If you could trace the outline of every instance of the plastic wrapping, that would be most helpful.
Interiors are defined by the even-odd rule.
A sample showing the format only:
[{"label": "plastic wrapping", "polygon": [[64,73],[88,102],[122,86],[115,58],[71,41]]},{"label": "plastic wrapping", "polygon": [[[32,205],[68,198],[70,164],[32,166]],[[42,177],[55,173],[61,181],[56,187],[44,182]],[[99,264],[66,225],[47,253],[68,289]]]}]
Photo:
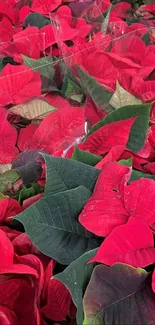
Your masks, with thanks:
[{"label": "plastic wrapping", "polygon": [[[66,152],[72,144],[81,142],[83,138],[93,125],[101,119],[108,113],[123,105],[141,102],[145,103],[154,101],[154,59],[155,55],[154,44],[155,40],[154,21],[144,19],[148,16],[149,8],[144,6],[138,10],[132,8],[128,2],[112,4],[107,0],[94,2],[86,1],[75,1],[67,2],[59,7],[59,3],[43,5],[39,6],[38,2],[34,1],[32,6],[27,2],[10,2],[8,14],[2,16],[1,27],[9,32],[1,33],[0,54],[1,71],[0,78],[0,104],[4,107],[7,118],[13,128],[17,131],[13,157],[19,152],[27,150],[39,149],[51,154],[60,149]],[[154,105],[151,111],[151,122],[154,123]],[[1,163],[12,163],[11,159],[6,157]],[[150,18],[152,13],[150,8]],[[138,22],[139,17],[143,17]]]}]

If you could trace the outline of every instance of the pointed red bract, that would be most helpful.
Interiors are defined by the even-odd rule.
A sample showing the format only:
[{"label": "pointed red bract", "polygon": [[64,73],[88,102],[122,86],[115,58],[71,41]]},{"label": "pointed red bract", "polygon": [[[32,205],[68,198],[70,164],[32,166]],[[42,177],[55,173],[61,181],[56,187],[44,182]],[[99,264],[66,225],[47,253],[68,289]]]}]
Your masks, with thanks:
[{"label": "pointed red bract", "polygon": [[22,212],[22,208],[18,202],[17,200],[10,198],[5,198],[0,200],[0,224],[6,223],[10,223],[12,220],[11,216],[12,217],[15,216],[19,213]]},{"label": "pointed red bract", "polygon": [[134,217],[143,221],[150,225],[155,222],[155,181],[150,179],[142,178],[140,179],[130,183],[130,185],[126,186],[124,189],[124,200],[125,208],[128,213],[129,217]]},{"label": "pointed red bract", "polygon": [[106,264],[107,265],[111,265],[118,262],[129,264],[135,267],[145,267],[151,264],[155,263],[155,254],[154,241],[152,232],[146,223],[140,220],[131,217],[126,224],[115,228],[110,234],[104,241],[99,249],[97,253],[89,262],[94,262],[94,261]]},{"label": "pointed red bract", "polygon": [[122,188],[130,176],[131,173],[130,168],[116,163],[110,163],[104,165],[102,171],[99,176],[93,194],[87,202],[84,207],[79,217],[79,221],[86,229],[99,236],[105,237],[116,227],[127,222],[128,218],[128,214],[124,206],[122,191]]},{"label": "pointed red bract", "polygon": [[40,55],[40,47],[39,40],[40,36],[38,28],[33,26],[28,26],[26,29],[20,32],[15,34],[13,37],[13,43],[17,51],[17,53],[22,54],[31,58],[38,59],[39,59]]},{"label": "pointed red bract", "polygon": [[102,155],[110,151],[113,146],[117,145],[121,145],[125,146],[128,140],[130,131],[132,126],[136,119],[136,117],[124,120],[122,120],[110,123],[100,128],[89,136],[86,140],[83,146],[83,149],[91,152],[95,154]]},{"label": "pointed red bract", "polygon": [[[35,132],[33,137],[27,142],[27,146],[23,146],[27,149],[40,149],[50,154],[52,154],[59,149],[64,150],[75,141],[76,138],[84,135],[84,125],[85,121],[84,116],[84,112],[83,108],[72,107],[71,105],[67,105],[59,110],[51,113],[42,121]],[[23,142],[21,135],[20,137],[20,149]]]},{"label": "pointed red bract", "polygon": [[12,162],[14,158],[18,155],[18,150],[15,146],[17,139],[17,130],[7,121],[7,117],[8,113],[7,112],[4,108],[0,107],[0,150],[0,164],[6,164]]},{"label": "pointed red bract", "polygon": [[14,252],[13,246],[9,239],[8,238],[4,231],[0,230],[0,253],[1,251],[0,258],[0,264],[1,268],[6,267],[7,267],[11,266],[13,262]]},{"label": "pointed red bract", "polygon": [[51,279],[53,264],[53,260],[49,265],[45,273],[46,281],[46,304],[42,307],[41,311],[46,317],[55,321],[60,321],[65,320],[68,313],[69,313],[71,302],[71,298],[70,294],[68,290],[63,283],[55,279]]},{"label": "pointed red bract", "polygon": [[46,2],[43,0],[33,0],[31,10],[33,11],[44,15],[48,15],[60,5],[62,1],[60,0],[56,0],[50,1],[52,0],[47,0]]},{"label": "pointed red bract", "polygon": [[115,161],[119,160],[119,159],[121,155],[125,149],[125,147],[120,145],[115,145],[117,146],[112,147],[108,154],[94,167],[101,169],[102,169],[105,163],[113,161]]},{"label": "pointed red bract", "polygon": [[39,96],[41,93],[41,83],[40,74],[37,72],[35,72],[31,69],[26,66],[22,65],[18,66],[14,66],[10,64],[7,64],[3,69],[1,74],[0,75],[0,101],[1,105],[15,104],[19,104],[22,103],[30,98],[34,96]]}]

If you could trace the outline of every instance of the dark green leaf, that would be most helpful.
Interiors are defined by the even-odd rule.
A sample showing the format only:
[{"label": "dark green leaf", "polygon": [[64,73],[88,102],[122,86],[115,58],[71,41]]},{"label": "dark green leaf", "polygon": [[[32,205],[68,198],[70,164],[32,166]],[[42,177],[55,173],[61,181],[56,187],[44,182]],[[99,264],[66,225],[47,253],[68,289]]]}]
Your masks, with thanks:
[{"label": "dark green leaf", "polygon": [[95,155],[86,151],[84,151],[80,149],[79,149],[76,145],[72,156],[71,159],[82,162],[89,165],[94,166],[103,159],[101,158],[103,157]]},{"label": "dark green leaf", "polygon": [[20,192],[18,198],[19,203],[22,204],[22,203],[25,199],[29,199],[28,198],[40,193],[41,192],[41,188],[39,184],[37,183],[33,183],[35,184],[31,184],[33,185],[27,188],[25,186]]},{"label": "dark green leaf", "polygon": [[47,77],[47,79],[53,79],[54,75],[55,75],[55,71],[53,67],[53,58],[48,56],[46,57],[44,57],[38,60],[30,58],[24,55],[21,55],[24,61],[24,64],[32,69],[36,72],[37,71],[39,71],[41,76],[43,77]]},{"label": "dark green leaf", "polygon": [[38,13],[34,12],[32,13],[31,13],[25,18],[24,22],[24,26],[25,28],[29,26],[29,25],[31,26],[35,26],[39,28],[39,29],[45,26],[46,25],[51,23],[49,19]]},{"label": "dark green leaf", "polygon": [[84,96],[83,96],[81,87],[79,87],[79,85],[68,76],[68,73],[67,73],[65,78],[63,84],[61,91],[63,96],[71,98],[75,96],[80,96],[81,100],[80,102],[82,102]]},{"label": "dark green leaf", "polygon": [[55,194],[56,193],[68,190],[69,189],[75,188],[81,185],[82,185],[91,191],[92,191],[94,187],[100,172],[100,170],[93,167],[80,162],[68,159],[56,157],[53,157],[45,154],[41,154],[43,157],[45,161],[47,168],[46,180],[45,195]]},{"label": "dark green leaf", "polygon": [[108,106],[108,104],[113,94],[106,90],[106,88],[98,83],[96,79],[91,76],[85,71],[83,70],[78,66],[78,74],[80,78],[79,83],[80,81],[81,86],[84,91],[86,95],[89,95],[91,99],[92,99],[96,106],[103,110],[107,112],[109,112],[110,106]]},{"label": "dark green leaf", "polygon": [[95,267],[96,263],[87,264],[88,261],[96,254],[97,250],[98,249],[94,249],[92,250],[87,252],[81,256],[76,260],[69,265],[62,273],[58,274],[53,277],[59,280],[67,287],[71,294],[73,302],[77,308],[77,313],[76,317],[77,325],[82,325],[83,319],[83,301],[82,301],[85,290],[88,284],[94,267]]},{"label": "dark green leaf", "polygon": [[143,177],[144,178],[154,179],[155,181],[155,175],[144,173],[140,171],[136,170],[133,169],[132,172],[132,174],[130,178],[129,182],[136,180],[137,180]]},{"label": "dark green leaf", "polygon": [[110,267],[110,268],[104,265],[99,265],[94,268],[91,279],[87,287],[84,297],[84,308],[85,318],[84,325],[147,325],[151,325],[155,324],[155,312],[154,314],[155,304],[154,293],[151,288],[150,277],[145,270],[138,268],[134,268],[126,264],[117,263]]},{"label": "dark green leaf", "polygon": [[[36,247],[43,253],[48,256],[65,265],[69,264],[79,257],[87,251],[99,246],[99,240],[91,233],[86,230],[78,221],[78,217],[84,205],[90,197],[91,192],[83,186],[79,186],[79,187],[52,195],[48,194],[43,198],[35,203],[14,218],[23,224],[26,232]],[[52,188],[52,179],[50,182]]]},{"label": "dark green leaf", "polygon": [[143,104],[139,105],[131,105],[122,107],[117,109],[117,110],[110,113],[102,120],[100,122],[93,126],[87,136],[88,136],[97,130],[101,127],[112,122],[122,120],[136,116],[138,116],[131,129],[127,146],[128,149],[136,153],[137,152],[143,147],[145,140],[149,124],[149,116],[150,112],[151,104]]},{"label": "dark green leaf", "polygon": [[150,32],[145,33],[142,37],[142,39],[145,44],[146,45],[150,45],[151,41],[150,34]]},{"label": "dark green leaf", "polygon": [[[137,180],[141,178],[145,178],[154,179],[155,181],[155,175],[144,173],[144,172],[133,169],[132,168],[132,173],[130,178],[128,182],[129,183],[135,180]],[[132,166],[132,157],[127,160],[121,160],[117,162],[119,163],[126,166]]]}]

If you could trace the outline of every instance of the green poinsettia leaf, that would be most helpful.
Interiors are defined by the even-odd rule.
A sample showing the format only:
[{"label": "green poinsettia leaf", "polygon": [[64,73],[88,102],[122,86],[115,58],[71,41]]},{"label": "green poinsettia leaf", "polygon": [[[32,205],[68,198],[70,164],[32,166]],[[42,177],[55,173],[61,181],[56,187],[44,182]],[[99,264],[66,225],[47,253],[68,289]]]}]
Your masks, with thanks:
[{"label": "green poinsettia leaf", "polygon": [[[24,226],[26,232],[34,244],[41,252],[62,264],[68,265],[84,253],[89,250],[99,246],[99,240],[91,233],[86,230],[78,221],[78,217],[84,205],[90,197],[91,193],[88,189],[83,186],[79,186],[79,187],[61,192],[52,195],[46,193],[44,197],[15,217],[15,219],[21,222]],[[51,182],[51,188],[52,186],[52,180]]]},{"label": "green poinsettia leaf", "polygon": [[132,166],[132,156],[131,158],[124,160],[126,159],[123,159],[117,162],[119,163],[126,166],[130,166],[128,167]]},{"label": "green poinsettia leaf", "polygon": [[80,162],[69,159],[61,158],[57,157],[53,157],[46,154],[41,154],[43,157],[45,161],[46,165],[46,180],[45,195],[54,194],[60,192],[65,191],[69,189],[75,188],[81,185],[82,185],[91,191],[93,190],[95,184],[100,173],[100,170],[93,167]]},{"label": "green poinsettia leaf", "polygon": [[68,97],[81,103],[83,101],[84,97],[84,95],[83,95],[81,87],[75,82],[77,80],[72,80],[72,78],[70,77],[68,72],[67,72],[65,77],[61,91],[62,95],[66,97]]},{"label": "green poinsettia leaf", "polygon": [[82,88],[86,95],[89,95],[97,107],[98,107],[106,112],[109,112],[114,109],[110,106],[108,104],[112,96],[112,93],[108,92],[104,86],[99,84],[96,79],[91,76],[85,71],[83,70],[78,66],[78,74],[80,79],[79,82]]},{"label": "green poinsettia leaf", "polygon": [[144,178],[154,179],[155,181],[155,175],[144,173],[140,171],[136,170],[133,169],[132,172],[129,182],[136,180],[137,180],[143,177]]},{"label": "green poinsettia leaf", "polygon": [[151,104],[143,104],[139,105],[131,105],[122,107],[108,114],[105,118],[95,125],[92,128],[88,134],[87,137],[94,132],[103,126],[112,122],[116,121],[123,120],[136,116],[138,116],[131,129],[128,142],[127,143],[127,148],[132,151],[136,153],[143,147],[146,138],[146,134],[149,126],[149,119]]},{"label": "green poinsettia leaf", "polygon": [[144,324],[151,325],[155,323],[155,315],[154,311],[155,307],[155,303],[154,294],[151,287],[150,277],[146,271],[139,268],[135,268],[125,264],[117,263],[110,267],[103,265],[99,265],[94,268],[91,278],[86,290],[83,301],[84,307],[85,319],[83,325],[115,325]]},{"label": "green poinsettia leaf", "polygon": [[0,174],[0,192],[5,193],[7,191],[7,187],[8,183],[12,183],[11,184],[18,180],[20,177],[19,173],[14,169],[10,170],[9,170],[2,174]]},{"label": "green poinsettia leaf", "polygon": [[101,158],[103,157],[95,155],[91,153],[80,149],[79,149],[76,145],[73,153],[71,159],[82,162],[89,165],[94,166],[99,162],[103,159]]},{"label": "green poinsettia leaf", "polygon": [[33,196],[40,193],[41,192],[41,188],[39,184],[37,183],[33,183],[35,184],[31,184],[33,185],[27,188],[28,187],[24,187],[23,190],[22,188],[19,194],[18,199],[18,200],[21,205],[24,200]]},{"label": "green poinsettia leaf", "polygon": [[30,58],[24,55],[21,55],[24,61],[24,64],[32,69],[36,72],[37,71],[39,71],[41,76],[43,77],[47,77],[49,79],[53,79],[54,75],[55,75],[55,71],[53,67],[53,58],[48,56],[46,57],[44,57],[38,60]]},{"label": "green poinsettia leaf", "polygon": [[54,278],[59,280],[67,287],[71,294],[73,302],[77,308],[77,312],[76,317],[77,325],[81,325],[82,324],[84,315],[83,314],[83,301],[82,301],[85,290],[88,284],[93,270],[96,264],[96,263],[87,264],[88,261],[96,254],[97,250],[98,249],[94,249],[92,250],[87,252],[81,256],[76,260],[69,265],[63,272],[54,276]]}]

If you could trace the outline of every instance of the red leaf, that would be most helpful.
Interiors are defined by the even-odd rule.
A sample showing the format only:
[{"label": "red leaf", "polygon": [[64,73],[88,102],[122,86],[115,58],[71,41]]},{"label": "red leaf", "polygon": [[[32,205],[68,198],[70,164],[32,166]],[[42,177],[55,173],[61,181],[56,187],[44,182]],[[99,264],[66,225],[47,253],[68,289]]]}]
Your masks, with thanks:
[{"label": "red leaf", "polygon": [[19,23],[23,25],[23,23],[25,19],[31,12],[31,8],[28,6],[24,6],[20,9],[19,14]]},{"label": "red leaf", "polygon": [[21,232],[6,226],[1,226],[0,229],[4,231],[9,239],[11,241],[12,241],[18,236],[22,233]]},{"label": "red leaf", "polygon": [[152,232],[146,223],[140,220],[130,217],[127,224],[116,227],[104,241],[98,251],[96,255],[92,258],[90,262],[94,262],[94,261],[110,265],[114,263],[119,262],[129,264],[135,267],[145,267],[155,262],[155,254],[154,241]]},{"label": "red leaf", "polygon": [[48,15],[60,5],[62,1],[60,0],[56,0],[50,1],[52,0],[47,0],[46,2],[43,0],[33,0],[31,10],[33,11],[44,15]]},{"label": "red leaf", "polygon": [[101,169],[103,168],[104,164],[108,162],[115,161],[119,160],[120,157],[123,152],[124,152],[125,148],[125,147],[121,145],[117,145],[113,147],[112,147],[110,151],[108,153],[95,167]]},{"label": "red leaf", "polygon": [[60,321],[64,320],[69,312],[70,308],[71,301],[71,297],[69,292],[67,289],[64,285],[64,284],[55,279],[51,279],[49,283],[49,288],[47,301],[47,305],[42,308],[41,310],[46,317],[55,321]]},{"label": "red leaf", "polygon": [[36,124],[31,124],[29,125],[25,128],[21,128],[19,133],[18,138],[17,144],[18,148],[22,151],[24,151],[28,149],[30,139],[32,139],[34,134],[38,127],[38,125]]},{"label": "red leaf", "polygon": [[124,200],[125,208],[128,213],[130,217],[134,217],[143,221],[150,225],[155,222],[155,181],[150,179],[142,178],[141,179],[131,182],[130,185],[124,187]]},{"label": "red leaf", "polygon": [[15,145],[17,140],[17,132],[15,128],[7,121],[7,111],[3,108],[1,106],[0,111],[0,122],[1,120],[0,127],[0,164],[6,164],[12,162],[14,158],[18,155],[18,151],[16,147],[15,149]]},{"label": "red leaf", "polygon": [[47,48],[56,43],[56,40],[54,32],[53,25],[51,24],[49,24],[45,26],[40,29],[40,47],[41,51],[43,51]]},{"label": "red leaf", "polygon": [[19,104],[34,96],[39,96],[41,93],[41,81],[40,76],[38,72],[35,72],[26,66],[22,65],[18,66],[14,66],[10,64],[7,64],[3,69],[1,74],[0,77],[0,99],[1,105],[15,104]]},{"label": "red leaf", "polygon": [[12,219],[11,217],[12,217],[16,215],[21,212],[22,212],[22,208],[18,202],[17,200],[10,198],[5,198],[0,200],[0,223],[10,223]]},{"label": "red leaf", "polygon": [[4,231],[0,230],[0,253],[1,251],[0,258],[0,264],[1,266],[0,271],[2,267],[8,267],[12,265],[14,256],[14,251],[12,243],[10,241]]},{"label": "red leaf", "polygon": [[40,298],[41,292],[43,288],[44,280],[44,271],[43,266],[39,258],[36,256],[32,254],[26,254],[28,255],[20,256],[16,256],[16,262],[19,263],[24,266],[27,266],[37,271],[37,277],[39,278],[39,282],[38,295],[37,293],[38,299],[38,305],[40,302]]},{"label": "red leaf", "polygon": [[122,193],[121,188],[125,183],[128,179],[131,173],[130,168],[116,163],[110,163],[103,166],[103,169],[98,178],[93,194],[87,202],[84,207],[79,217],[79,221],[86,229],[99,236],[107,236],[115,227],[120,225],[126,223],[128,219],[128,214],[125,209],[123,202],[123,197]]},{"label": "red leaf", "polygon": [[13,29],[11,21],[6,17],[4,17],[0,23],[0,37],[1,41],[7,42],[12,40],[13,32],[14,34],[14,29]]},{"label": "red leaf", "polygon": [[73,107],[69,105],[69,107],[64,107],[57,111],[53,112],[46,117],[41,123],[37,129],[32,139],[29,143],[28,149],[32,149],[37,148],[44,150],[48,153],[53,154],[56,150],[60,149],[64,150],[65,149],[74,142],[76,138],[82,136],[84,133],[84,124],[85,122],[83,109],[79,108]]},{"label": "red leaf", "polygon": [[39,38],[40,38],[39,29],[36,27],[28,26],[26,29],[21,31],[22,32],[16,33],[13,37],[13,44],[14,44],[16,49],[19,54],[22,54],[31,58],[38,59],[39,59],[40,55],[40,51]]},{"label": "red leaf", "polygon": [[57,9],[56,14],[58,17],[58,18],[63,19],[65,19],[69,25],[71,25],[72,19],[72,13],[71,9],[67,6],[65,5],[63,5]]},{"label": "red leaf", "polygon": [[152,289],[154,292],[155,294],[155,271],[154,269],[152,276]]},{"label": "red leaf", "polygon": [[3,325],[20,325],[20,324],[14,312],[6,307],[2,306],[0,306],[0,324]]},{"label": "red leaf", "polygon": [[[15,314],[19,322],[19,324],[25,325],[32,324],[30,325],[35,325],[37,324],[36,320],[37,316],[36,293],[36,288],[30,276],[26,275],[20,276],[22,275],[18,276],[17,275],[14,277],[10,275],[4,276],[0,276],[0,305],[1,305],[13,311]],[[12,324],[15,325],[17,324]]]},{"label": "red leaf", "polygon": [[38,250],[33,244],[30,240],[30,239],[26,233],[21,233],[20,235],[15,238],[12,242],[15,251],[19,256],[29,254],[39,254],[40,252]]},{"label": "red leaf", "polygon": [[105,153],[110,151],[113,146],[120,145],[125,146],[128,140],[130,131],[132,126],[135,121],[136,117],[128,119],[114,122],[113,122],[102,127],[89,136],[86,140],[83,146],[83,150],[86,150],[91,152],[95,154],[102,155]]},{"label": "red leaf", "polygon": [[33,204],[39,200],[44,196],[42,195],[44,194],[40,193],[36,195],[24,200],[22,206],[24,210],[26,209]]}]

